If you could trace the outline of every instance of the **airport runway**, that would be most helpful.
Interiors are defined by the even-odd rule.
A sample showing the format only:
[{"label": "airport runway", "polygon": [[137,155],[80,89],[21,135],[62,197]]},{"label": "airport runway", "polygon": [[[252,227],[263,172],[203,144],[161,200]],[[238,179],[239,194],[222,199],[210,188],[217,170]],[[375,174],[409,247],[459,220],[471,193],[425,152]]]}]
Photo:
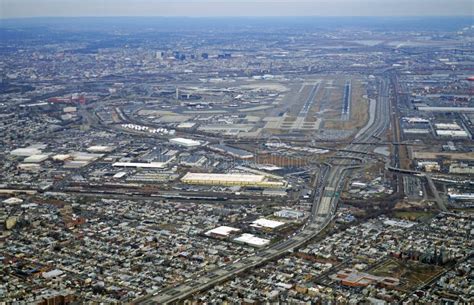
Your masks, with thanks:
[{"label": "airport runway", "polygon": [[[240,274],[293,251],[303,246],[323,231],[333,219],[336,211],[340,192],[347,172],[356,167],[356,158],[367,158],[371,145],[349,144],[346,149],[337,153],[338,163],[328,166],[320,176],[320,180],[317,183],[310,217],[302,229],[289,239],[278,243],[256,254],[245,257],[238,261],[230,263],[224,267],[220,267],[203,274],[199,277],[177,285],[159,290],[136,300],[131,304],[170,304],[185,300],[194,294],[210,289],[217,284],[228,280]],[[370,126],[357,138],[357,142],[378,142],[381,136],[389,126],[390,122],[389,88],[387,79],[380,79],[379,90],[376,108],[376,114],[373,120],[369,120]]]}]

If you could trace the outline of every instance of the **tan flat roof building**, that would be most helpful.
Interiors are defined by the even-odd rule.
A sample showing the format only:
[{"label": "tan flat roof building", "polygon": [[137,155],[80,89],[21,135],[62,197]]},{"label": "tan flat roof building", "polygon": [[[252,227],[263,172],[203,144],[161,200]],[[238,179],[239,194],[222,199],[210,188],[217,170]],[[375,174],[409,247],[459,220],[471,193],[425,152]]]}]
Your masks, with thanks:
[{"label": "tan flat roof building", "polygon": [[182,182],[190,184],[212,185],[233,186],[251,186],[274,187],[280,187],[285,184],[281,181],[267,181],[265,176],[261,175],[247,174],[227,174],[205,173],[188,173],[180,179]]}]

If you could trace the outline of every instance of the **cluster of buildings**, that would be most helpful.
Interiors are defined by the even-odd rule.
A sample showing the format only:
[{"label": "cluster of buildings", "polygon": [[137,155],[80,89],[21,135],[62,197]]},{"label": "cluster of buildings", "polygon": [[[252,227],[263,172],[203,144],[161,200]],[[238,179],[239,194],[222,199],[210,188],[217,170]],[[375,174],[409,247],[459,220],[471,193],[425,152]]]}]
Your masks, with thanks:
[{"label": "cluster of buildings", "polygon": [[209,228],[225,221],[236,221],[244,215],[259,215],[258,210],[253,206],[235,208],[221,207],[211,204],[202,204],[140,200],[77,198],[60,199],[54,198],[23,201],[12,197],[1,202],[2,211],[2,261],[3,269],[2,300],[8,303],[22,302],[31,304],[46,299],[51,300],[59,296],[69,297],[84,302],[126,303],[149,291],[168,286],[195,276],[200,272],[226,263],[253,252],[254,248],[243,243],[228,243],[201,235]]},{"label": "cluster of buildings", "polygon": [[[427,222],[413,222],[383,216],[358,225],[354,223],[344,230],[335,229],[330,235],[318,241],[310,243],[292,254],[250,272],[193,297],[194,301],[256,304],[266,301],[276,302],[313,303],[333,301],[340,304],[365,302],[387,304],[410,300],[414,302],[453,302],[468,303],[473,301],[474,293],[469,281],[469,274],[472,275],[472,248],[473,220],[472,215],[464,213],[450,214],[440,214]],[[443,258],[439,260],[430,259],[438,256]],[[338,217],[346,217],[342,214]]]},{"label": "cluster of buildings", "polygon": [[[240,261],[296,236],[310,218],[324,184],[328,163],[351,162],[351,181],[341,181],[342,192],[334,191],[344,205],[357,205],[357,214],[338,206],[335,220],[318,238],[272,261],[192,296],[194,302],[218,304],[301,303],[474,303],[472,256],[474,230],[472,178],[474,171],[474,101],[472,95],[472,54],[464,42],[472,30],[432,32],[343,29],[311,30],[253,27],[226,35],[227,28],[200,31],[198,41],[193,33],[143,31],[138,35],[105,26],[100,35],[85,32],[73,39],[59,29],[42,27],[43,37],[0,40],[0,47],[10,51],[4,52],[0,61],[0,232],[2,279],[0,286],[0,304],[128,303],[143,296],[199,278],[202,274]],[[390,131],[369,141],[376,146],[361,158],[332,158],[349,143],[364,124],[375,120],[377,98],[386,97],[394,108]],[[405,221],[390,212],[393,203],[415,202],[418,213],[433,214],[435,196],[455,212],[445,212],[416,221]],[[409,171],[396,179],[386,170],[389,166]],[[387,82],[387,92],[379,92],[381,82]],[[380,216],[382,208],[390,217]]]},{"label": "cluster of buildings", "polygon": [[[397,106],[403,116],[400,120],[400,139],[407,144],[406,148],[402,148],[403,159],[398,160],[399,167],[406,169],[412,169],[429,174],[436,181],[437,189],[456,189],[458,194],[465,195],[470,193],[469,185],[466,189],[474,168],[474,146],[472,146],[474,102],[472,95],[472,80],[464,69],[456,69],[463,62],[464,54],[445,54],[430,55],[438,60],[439,64],[431,63],[423,69],[415,72],[412,67],[407,67],[398,80],[398,91],[402,94],[407,94],[405,98],[401,98]],[[459,201],[461,205],[469,206],[472,202],[465,196],[450,198],[446,192],[441,191],[441,199],[447,202]],[[418,192],[425,193],[427,186],[423,183],[417,183]],[[403,178],[407,187],[411,187],[406,183],[407,178]]]},{"label": "cluster of buildings", "polygon": [[363,179],[357,180],[356,176],[350,184],[349,188],[347,192],[347,197],[350,199],[364,199],[380,197],[384,197],[393,193],[393,190],[389,182],[383,177],[380,176],[373,179],[366,182],[359,181]]},{"label": "cluster of buildings", "polygon": [[[286,229],[291,225],[301,223],[301,219],[288,217],[289,213],[292,213],[298,215],[302,218],[306,215],[302,211],[284,209],[273,213],[272,219],[266,218],[259,218],[249,223],[234,223],[239,227],[220,226],[204,232],[205,235],[214,238],[240,244],[245,244],[257,248],[261,248],[280,239],[279,231],[282,231]],[[278,215],[282,215],[282,217],[276,216]]]}]

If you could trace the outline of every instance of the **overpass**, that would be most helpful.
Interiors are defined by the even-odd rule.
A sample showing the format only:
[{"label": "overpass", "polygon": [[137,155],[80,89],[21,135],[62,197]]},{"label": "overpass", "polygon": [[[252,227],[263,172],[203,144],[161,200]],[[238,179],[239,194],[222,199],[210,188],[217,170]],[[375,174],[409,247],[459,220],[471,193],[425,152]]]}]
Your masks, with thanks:
[{"label": "overpass", "polygon": [[422,172],[411,170],[397,168],[388,166],[387,169],[390,171],[402,174],[409,175],[413,175],[426,178],[428,186],[432,194],[439,209],[443,211],[447,211],[447,209],[446,205],[444,201],[439,194],[439,193],[436,187],[430,174]]},{"label": "overpass", "polygon": [[[226,281],[246,271],[250,270],[293,251],[304,245],[320,234],[331,222],[335,216],[340,191],[348,171],[354,169],[354,162],[360,158],[360,154],[368,156],[370,145],[350,144],[343,150],[337,151],[336,156],[342,161],[335,165],[330,165],[326,172],[321,176],[318,184],[324,187],[316,189],[311,210],[311,216],[301,230],[289,239],[275,244],[265,249],[260,252],[204,273],[186,282],[159,290],[135,300],[132,304],[148,305],[153,304],[170,304],[185,300],[195,294],[208,289],[219,283]],[[376,110],[376,115],[369,122],[363,133],[358,138],[365,142],[373,142],[384,133],[388,126],[390,109],[388,97],[388,82],[382,78],[379,84],[379,94]]]}]

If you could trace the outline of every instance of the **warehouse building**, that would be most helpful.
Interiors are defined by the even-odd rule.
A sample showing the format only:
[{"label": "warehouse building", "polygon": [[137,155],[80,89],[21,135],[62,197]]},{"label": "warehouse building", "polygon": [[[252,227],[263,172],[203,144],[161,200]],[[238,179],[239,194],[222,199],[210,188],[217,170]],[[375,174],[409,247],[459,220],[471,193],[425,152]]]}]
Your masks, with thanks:
[{"label": "warehouse building", "polygon": [[304,213],[300,211],[285,209],[281,210],[276,212],[274,212],[274,216],[282,218],[293,219],[300,219],[304,217]]},{"label": "warehouse building", "polygon": [[403,117],[402,120],[410,124],[418,124],[429,125],[430,121],[426,119],[417,117]]},{"label": "warehouse building", "polygon": [[226,174],[204,173],[193,173],[189,172],[180,180],[184,183],[190,184],[209,185],[232,186],[248,186],[271,187],[282,187],[285,183],[281,181],[268,181],[265,176],[261,175],[245,174]]},{"label": "warehouse building", "polygon": [[456,123],[436,123],[435,125],[436,129],[445,130],[462,130],[462,128]]},{"label": "warehouse building", "polygon": [[116,148],[112,146],[98,145],[94,145],[96,146],[91,146],[87,148],[87,151],[93,153],[102,153],[111,152]]},{"label": "warehouse building", "polygon": [[22,164],[18,164],[17,167],[18,169],[23,171],[38,172],[41,168],[39,164],[35,163],[20,163]]},{"label": "warehouse building", "polygon": [[196,147],[201,145],[201,142],[196,140],[189,139],[183,138],[172,138],[174,139],[170,139],[170,143],[175,144],[180,146],[189,147]]},{"label": "warehouse building", "polygon": [[48,159],[49,157],[49,155],[47,154],[37,154],[30,156],[24,159],[23,162],[26,163],[40,163]]},{"label": "warehouse building", "polygon": [[201,155],[192,155],[184,157],[180,160],[180,164],[187,166],[196,167],[201,166],[206,163],[207,159],[205,156]]},{"label": "warehouse building", "polygon": [[474,193],[460,193],[460,194],[448,192],[448,196],[450,200],[460,201],[465,200],[474,200]]},{"label": "warehouse building", "polygon": [[23,148],[19,148],[11,151],[10,154],[14,156],[25,157],[29,157],[29,156],[41,154],[42,150],[47,147],[45,146],[47,145],[36,144],[38,145],[32,145],[28,147]]},{"label": "warehouse building", "polygon": [[449,171],[449,173],[454,174],[465,174],[474,175],[474,166],[471,166],[465,163],[452,163],[454,164],[450,164]]},{"label": "warehouse building", "polygon": [[251,159],[255,156],[252,153],[241,149],[220,144],[216,144],[209,147],[214,151],[230,155],[230,156],[241,159]]},{"label": "warehouse building", "polygon": [[420,106],[415,106],[418,110],[422,111],[433,112],[440,112],[447,113],[451,112],[470,113],[474,112],[474,107],[433,107],[427,106],[424,104],[420,104]]},{"label": "warehouse building", "polygon": [[462,130],[441,130],[437,129],[436,132],[437,135],[441,137],[463,138],[465,139],[469,138],[469,134],[466,131]]},{"label": "warehouse building", "polygon": [[146,163],[128,162],[117,162],[112,164],[113,167],[122,167],[141,168],[164,168],[166,164],[165,162],[154,162]]},{"label": "warehouse building", "polygon": [[252,222],[251,226],[257,228],[271,229],[275,229],[284,225],[286,223],[277,221],[261,218]]},{"label": "warehouse building", "polygon": [[240,232],[240,229],[227,226],[221,226],[216,228],[215,228],[208,231],[204,233],[206,235],[212,237],[221,239],[229,237],[231,234],[235,233]]},{"label": "warehouse building", "polygon": [[234,239],[234,241],[238,243],[242,243],[250,245],[256,247],[262,247],[268,245],[270,242],[270,240],[265,239],[257,237],[252,234],[244,233],[239,237]]},{"label": "warehouse building", "polygon": [[52,159],[55,161],[65,161],[70,159],[73,157],[69,154],[57,154],[52,157]]}]

